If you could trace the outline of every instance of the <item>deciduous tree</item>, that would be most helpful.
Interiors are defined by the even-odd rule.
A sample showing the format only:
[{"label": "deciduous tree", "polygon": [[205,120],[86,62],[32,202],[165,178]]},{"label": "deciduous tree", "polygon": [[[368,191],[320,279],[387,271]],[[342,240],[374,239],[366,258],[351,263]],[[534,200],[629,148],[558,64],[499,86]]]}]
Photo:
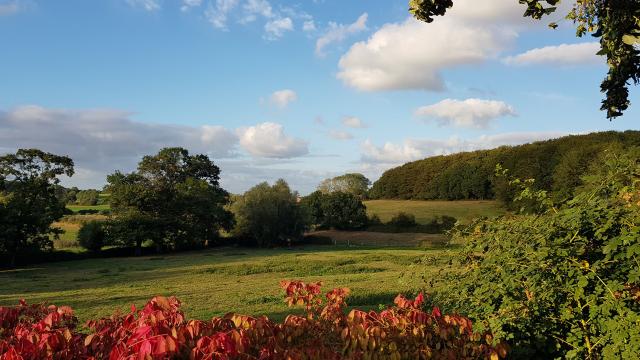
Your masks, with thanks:
[{"label": "deciduous tree", "polygon": [[[223,207],[228,203],[228,193],[220,187],[219,180],[220,169],[205,155],[190,155],[185,148],[165,148],[153,156],[145,156],[139,164],[137,171],[127,174],[117,172],[108,176],[108,190],[111,194],[110,204],[116,218],[108,230],[110,240],[124,245],[131,240],[138,250],[144,240],[151,240],[160,248],[175,249],[206,245],[217,239],[220,229],[229,229],[232,222],[231,214]],[[128,236],[127,231],[132,231],[134,236]]]},{"label": "deciduous tree", "polygon": [[59,177],[63,175],[72,176],[74,172],[72,160],[65,156],[60,156],[34,149],[20,149],[14,154],[5,155],[0,157],[0,253],[9,256],[9,265],[14,267],[17,256],[28,251],[40,251],[49,249],[53,246],[51,236],[57,237],[62,231],[51,226],[53,222],[61,218],[64,214],[65,206],[56,195],[56,186],[59,182]]}]

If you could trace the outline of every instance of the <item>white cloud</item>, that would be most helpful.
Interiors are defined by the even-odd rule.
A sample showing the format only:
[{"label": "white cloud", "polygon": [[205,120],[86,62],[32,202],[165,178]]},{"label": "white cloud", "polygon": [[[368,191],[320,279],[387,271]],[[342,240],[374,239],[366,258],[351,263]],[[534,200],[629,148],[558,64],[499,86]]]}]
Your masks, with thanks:
[{"label": "white cloud", "polygon": [[447,16],[440,18],[429,24],[410,18],[401,23],[385,24],[366,41],[356,43],[340,59],[338,77],[348,86],[365,91],[420,89],[438,91],[446,88],[441,75],[442,70],[473,64],[477,64],[499,56],[501,52],[509,48],[517,36],[519,30],[528,21],[522,19],[523,7],[515,2],[506,2],[502,0],[458,0]]},{"label": "white cloud", "polygon": [[353,139],[353,135],[348,132],[335,130],[330,130],[329,135],[332,138],[336,140],[349,140]]},{"label": "white cloud", "polygon": [[399,164],[419,159],[423,157],[423,153],[408,142],[398,145],[388,142],[380,147],[375,146],[368,138],[361,146],[362,151],[361,162],[369,164]]},{"label": "white cloud", "polygon": [[296,93],[292,90],[288,89],[276,91],[270,96],[270,102],[276,106],[280,108],[285,108],[292,102],[296,101],[298,97]]},{"label": "white cloud", "polygon": [[[271,123],[259,124],[251,127],[233,130],[217,125],[190,126],[166,124],[143,123],[131,119],[131,113],[119,110],[109,109],[74,110],[45,108],[38,106],[23,106],[7,111],[0,111],[0,153],[14,152],[19,148],[37,148],[57,154],[70,156],[76,164],[76,175],[70,179],[64,180],[66,184],[84,187],[101,187],[105,182],[106,175],[116,170],[133,171],[142,156],[157,153],[161,148],[176,146],[187,148],[191,153],[207,153],[221,168],[224,181],[235,191],[243,190],[257,183],[256,178],[264,175],[266,179],[277,178],[279,173],[291,178],[294,184],[302,184],[295,176],[304,172],[299,163],[293,169],[286,169],[287,158],[300,156],[308,154],[308,143],[284,134],[282,125]],[[253,157],[249,158],[240,153],[239,144]],[[239,176],[245,179],[241,181],[235,181]],[[310,182],[317,183],[319,177]],[[252,173],[257,177],[251,178]]]},{"label": "white cloud", "polygon": [[258,14],[266,18],[270,18],[274,17],[273,9],[269,1],[265,0],[248,0],[243,6],[244,12],[245,10],[245,15],[241,22],[244,23],[255,21]]},{"label": "white cloud", "polygon": [[401,145],[388,142],[381,146],[377,146],[368,140],[361,145],[361,161],[364,166],[382,170],[408,162],[417,160],[431,156],[450,154],[465,151],[470,151],[495,148],[499,146],[508,145],[512,146],[569,135],[564,132],[515,132],[480,136],[474,139],[465,139],[455,136],[443,140],[429,139],[406,139]]},{"label": "white cloud", "polygon": [[258,125],[240,129],[238,131],[241,147],[254,156],[269,158],[289,158],[302,156],[308,154],[308,145],[305,141],[288,136],[284,132],[283,126],[279,124],[270,122],[266,122]]},{"label": "white cloud", "polygon": [[516,116],[515,109],[510,105],[502,101],[477,99],[471,98],[466,100],[446,99],[435,104],[418,108],[414,113],[418,116],[425,117],[429,120],[433,119],[441,126],[449,126],[467,128],[487,128],[490,122],[498,118],[506,116]]},{"label": "white cloud", "polygon": [[315,22],[312,20],[308,20],[303,22],[303,31],[308,32],[314,32],[317,30],[316,27]]},{"label": "white cloud", "polygon": [[518,55],[506,57],[503,61],[505,64],[518,66],[546,64],[557,65],[599,64],[604,62],[602,58],[596,54],[600,49],[600,44],[597,42],[587,42],[589,43],[569,44],[563,44],[555,46],[550,46],[532,49]]},{"label": "white cloud", "polygon": [[36,106],[23,106],[4,112],[0,112],[0,152],[12,152],[19,148],[37,148],[57,154],[70,156],[74,161],[79,174],[84,174],[85,178],[73,178],[74,183],[89,186],[101,186],[105,181],[106,174],[115,170],[131,171],[143,155],[152,154],[165,147],[178,146],[187,148],[192,152],[208,154],[216,159],[236,156],[238,139],[235,133],[220,126],[190,126],[144,123],[129,119],[131,114],[124,111],[109,109],[77,110],[53,109]]},{"label": "white cloud", "polygon": [[182,2],[181,11],[185,12],[190,10],[192,8],[201,6],[202,2],[202,0],[182,0]]},{"label": "white cloud", "polygon": [[352,116],[350,116],[342,119],[342,124],[345,126],[352,128],[366,128],[367,126],[360,118]]},{"label": "white cloud", "polygon": [[215,6],[210,2],[205,12],[205,16],[207,19],[215,28],[223,30],[227,30],[227,20],[229,12],[233,10],[238,4],[240,0],[216,0]]},{"label": "white cloud", "polygon": [[146,11],[156,11],[161,9],[160,3],[156,0],[127,0],[127,2],[130,6],[134,7],[138,7],[143,9]]},{"label": "white cloud", "polygon": [[286,31],[291,31],[294,29],[293,25],[293,21],[288,17],[282,18],[270,21],[266,23],[264,27],[265,31],[265,39],[270,40],[276,40],[282,37]]},{"label": "white cloud", "polygon": [[[324,49],[330,44],[343,41],[349,36],[366,30],[367,28],[366,23],[368,18],[368,14],[364,12],[354,23],[346,25],[330,22],[329,27],[325,33],[325,34],[318,38],[315,51],[317,56],[324,56],[325,54]],[[312,29],[315,30],[315,25]]]}]

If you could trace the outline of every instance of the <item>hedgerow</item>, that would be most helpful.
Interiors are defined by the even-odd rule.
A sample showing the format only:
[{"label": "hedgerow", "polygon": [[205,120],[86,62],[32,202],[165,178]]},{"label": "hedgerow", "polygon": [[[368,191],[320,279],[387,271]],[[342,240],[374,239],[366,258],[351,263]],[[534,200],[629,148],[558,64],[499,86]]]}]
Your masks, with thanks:
[{"label": "hedgerow", "polygon": [[490,329],[494,336],[512,345],[511,358],[636,359],[640,353],[640,156],[632,152],[628,154],[611,154],[583,180],[584,184],[572,199],[562,203],[553,202],[544,191],[532,190],[530,181],[510,180],[522,190],[516,200],[522,207],[522,213],[489,220],[481,220],[454,233],[453,242],[465,243],[465,249],[448,274],[430,281],[443,283],[440,304],[455,309],[477,321],[477,329]]},{"label": "hedgerow", "polygon": [[139,310],[132,306],[130,312],[87,322],[82,332],[78,330],[78,321],[70,308],[27,304],[23,301],[15,307],[0,307],[0,360],[43,359],[190,359],[196,360],[219,359],[497,359],[506,357],[507,346],[494,340],[491,334],[474,333],[470,319],[457,315],[442,315],[437,307],[428,312],[422,309],[424,298],[422,293],[412,301],[399,294],[393,306],[379,312],[355,310],[346,313],[348,289],[340,288],[328,292],[323,300],[321,296],[321,283],[306,284],[299,281],[284,281],[280,284],[286,293],[285,300],[290,306],[299,305],[304,307],[305,315],[288,315],[282,323],[277,323],[264,316],[258,317],[230,314],[207,321],[187,320],[180,308],[180,301],[175,298],[155,297]]}]

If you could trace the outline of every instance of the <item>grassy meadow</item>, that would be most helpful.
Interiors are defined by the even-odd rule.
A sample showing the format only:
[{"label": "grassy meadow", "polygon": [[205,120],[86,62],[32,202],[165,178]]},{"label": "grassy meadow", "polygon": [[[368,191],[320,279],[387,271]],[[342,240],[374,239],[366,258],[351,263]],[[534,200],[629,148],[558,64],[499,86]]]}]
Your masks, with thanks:
[{"label": "grassy meadow", "polygon": [[[447,240],[443,235],[403,233],[329,232],[316,235],[334,238],[337,246],[307,246],[289,250],[229,248],[134,258],[98,258],[52,263],[0,272],[0,305],[12,305],[22,298],[30,302],[46,302],[73,306],[81,320],[108,315],[117,309],[126,310],[130,304],[140,305],[155,295],[175,295],[183,302],[186,313],[191,317],[204,319],[231,311],[248,314],[266,314],[276,319],[287,311],[278,283],[283,279],[302,279],[306,281],[325,281],[325,290],[334,287],[349,287],[352,291],[350,305],[367,308],[391,303],[397,293],[416,293],[423,282],[407,275],[411,270],[411,265],[420,263],[422,259],[429,258],[428,263],[421,264],[421,270],[437,272],[447,263],[455,251],[441,245]],[[411,201],[377,200],[366,202],[368,213],[377,215],[385,222],[400,211],[414,214],[418,223],[426,222],[438,215],[449,215],[466,222],[477,216],[493,216],[504,212],[494,201]],[[76,234],[82,222],[106,216],[92,213],[92,215],[68,215],[55,225],[66,231],[55,243],[56,249],[77,250]],[[68,206],[75,211],[86,209],[108,209],[108,205],[88,206]]]},{"label": "grassy meadow", "polygon": [[388,222],[392,217],[400,212],[410,213],[414,215],[418,224],[425,224],[437,216],[447,215],[454,217],[460,221],[467,223],[475,218],[485,216],[490,217],[499,215],[505,212],[504,208],[496,201],[488,200],[437,201],[392,200],[373,200],[364,202],[369,215],[378,215],[383,222]]},{"label": "grassy meadow", "polygon": [[302,279],[306,281],[323,281],[325,290],[335,287],[349,287],[352,291],[349,304],[353,306],[375,308],[380,304],[390,304],[398,293],[414,294],[422,284],[419,278],[407,276],[412,266],[428,258],[419,268],[436,273],[449,259],[453,251],[440,246],[428,248],[354,248],[327,246],[311,246],[293,249],[261,249],[227,248],[148,257],[96,259],[51,263],[13,270],[0,271],[0,305],[15,305],[21,297],[30,302],[42,302],[71,305],[81,321],[111,314],[115,309],[127,310],[131,303],[140,305],[155,295],[174,295],[183,302],[184,310],[189,317],[204,319],[230,312],[259,315],[263,314],[280,319],[286,310],[279,281],[283,279]]},{"label": "grassy meadow", "polygon": [[111,205],[107,204],[101,204],[99,205],[67,205],[66,207],[72,211],[74,212],[78,212],[84,210],[94,210],[98,211],[105,210],[109,210]]}]

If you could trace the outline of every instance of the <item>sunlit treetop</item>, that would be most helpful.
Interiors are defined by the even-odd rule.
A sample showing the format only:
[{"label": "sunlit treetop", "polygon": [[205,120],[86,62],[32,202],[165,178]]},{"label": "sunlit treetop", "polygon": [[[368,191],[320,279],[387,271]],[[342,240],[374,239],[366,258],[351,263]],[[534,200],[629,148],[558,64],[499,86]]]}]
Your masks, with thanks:
[{"label": "sunlit treetop", "polygon": [[[640,41],[640,0],[574,0],[571,10],[565,15],[566,19],[573,21],[576,27],[576,36],[581,37],[589,35],[599,39],[601,50],[597,53],[606,57],[609,70],[601,85],[601,91],[605,94],[605,98],[602,102],[601,110],[606,111],[609,119],[621,116],[630,104],[628,85],[632,82],[637,85],[640,80],[640,54],[638,48]],[[409,0],[409,11],[418,19],[429,23],[433,21],[435,16],[445,15],[446,11],[453,6],[454,0]],[[545,16],[555,12],[561,0],[508,0],[518,2],[524,6],[523,16],[539,20]],[[555,22],[548,25],[554,29],[558,26]]]}]

